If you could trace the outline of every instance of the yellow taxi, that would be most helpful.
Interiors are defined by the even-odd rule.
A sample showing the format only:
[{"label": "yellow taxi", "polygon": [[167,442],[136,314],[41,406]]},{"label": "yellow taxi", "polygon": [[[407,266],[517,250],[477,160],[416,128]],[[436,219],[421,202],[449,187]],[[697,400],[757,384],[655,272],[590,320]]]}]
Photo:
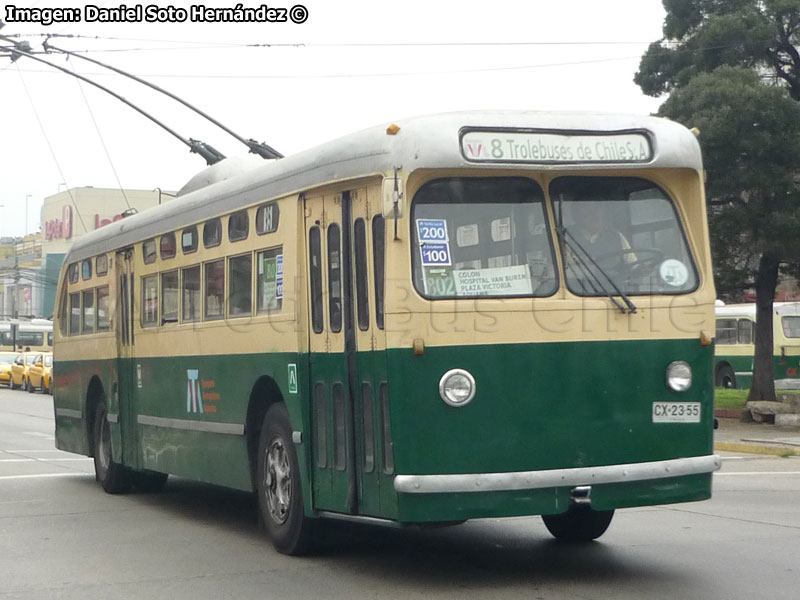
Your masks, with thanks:
[{"label": "yellow taxi", "polygon": [[29,368],[33,366],[37,356],[41,356],[41,352],[23,352],[18,354],[11,368],[11,380],[10,385],[11,389],[16,389],[21,388],[26,390],[29,386]]},{"label": "yellow taxi", "polygon": [[48,393],[52,395],[52,378],[53,356],[52,352],[43,352],[34,359],[34,364],[29,367],[27,390],[31,392],[38,390],[44,393]]},{"label": "yellow taxi", "polygon": [[11,381],[11,375],[12,365],[16,358],[18,353],[14,352],[0,352],[0,384],[5,385],[10,385]]}]

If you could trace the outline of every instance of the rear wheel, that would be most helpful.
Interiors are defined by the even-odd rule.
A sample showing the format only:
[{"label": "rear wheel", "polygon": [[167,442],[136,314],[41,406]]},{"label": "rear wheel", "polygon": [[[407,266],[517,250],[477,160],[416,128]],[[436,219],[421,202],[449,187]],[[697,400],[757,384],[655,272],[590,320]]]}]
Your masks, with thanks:
[{"label": "rear wheel", "polygon": [[104,401],[100,401],[96,407],[95,414],[93,438],[94,446],[94,463],[96,479],[107,493],[115,494],[129,492],[131,485],[130,471],[122,465],[114,462],[113,458],[110,429],[107,408]]},{"label": "rear wheel", "polygon": [[736,388],[736,380],[735,373],[729,365],[724,365],[717,370],[715,385],[718,387],[731,388]]},{"label": "rear wheel", "polygon": [[30,393],[34,393],[35,390],[31,383],[30,378],[27,379],[26,390]]},{"label": "rear wheel", "polygon": [[303,502],[299,468],[291,433],[291,428],[287,411],[283,404],[275,404],[268,409],[265,416],[259,440],[256,477],[256,488],[261,519],[276,549],[281,553],[295,555],[307,553],[312,547],[312,521],[305,516]]},{"label": "rear wheel", "polygon": [[580,541],[587,542],[599,538],[608,528],[614,514],[614,510],[606,511],[596,511],[587,506],[574,506],[564,513],[555,515],[543,515],[542,518],[548,530],[556,539],[566,541]]}]

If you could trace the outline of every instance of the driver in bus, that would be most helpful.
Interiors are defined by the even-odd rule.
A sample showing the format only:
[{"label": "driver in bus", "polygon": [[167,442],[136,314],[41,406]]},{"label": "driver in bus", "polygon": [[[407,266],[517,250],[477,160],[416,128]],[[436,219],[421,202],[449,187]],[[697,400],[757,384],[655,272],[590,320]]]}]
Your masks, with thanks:
[{"label": "driver in bus", "polygon": [[592,199],[571,202],[573,214],[575,218],[575,226],[568,231],[583,250],[604,270],[618,270],[624,265],[632,265],[637,261],[631,245],[623,233],[609,221],[610,210],[606,203]]}]

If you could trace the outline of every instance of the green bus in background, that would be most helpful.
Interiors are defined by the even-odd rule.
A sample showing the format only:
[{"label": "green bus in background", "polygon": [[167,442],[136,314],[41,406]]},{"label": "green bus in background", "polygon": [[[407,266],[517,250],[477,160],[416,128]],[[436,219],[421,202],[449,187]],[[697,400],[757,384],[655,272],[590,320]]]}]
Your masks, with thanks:
[{"label": "green bus in background", "polygon": [[[719,303],[716,307],[716,341],[714,365],[714,380],[717,387],[749,389],[752,380],[755,332],[755,304],[736,304],[726,305]],[[798,371],[800,367],[800,302],[778,302],[773,304],[774,379],[779,386],[796,387],[800,382]]]},{"label": "green bus in background", "polygon": [[719,458],[713,454],[713,361],[714,295],[699,144],[689,130],[668,120],[647,117],[525,112],[468,112],[412,118],[366,130],[290,157],[239,170],[230,160],[214,165],[184,186],[176,200],[104,227],[75,241],[61,271],[56,314],[55,385],[56,445],[61,449],[94,457],[97,480],[108,493],[160,489],[171,474],[256,493],[267,532],[280,552],[299,555],[314,545],[315,525],[324,518],[394,525],[455,523],[475,518],[539,515],[556,539],[591,540],[604,534],[616,509],[707,499]]}]

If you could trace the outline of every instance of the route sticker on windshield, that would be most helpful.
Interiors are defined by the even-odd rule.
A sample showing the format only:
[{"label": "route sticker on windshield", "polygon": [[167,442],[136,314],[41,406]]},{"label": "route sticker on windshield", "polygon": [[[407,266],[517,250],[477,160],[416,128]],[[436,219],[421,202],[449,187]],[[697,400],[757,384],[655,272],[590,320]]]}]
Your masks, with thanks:
[{"label": "route sticker on windshield", "polygon": [[452,266],[449,244],[449,240],[446,221],[442,219],[418,219],[416,222],[421,259],[421,263],[423,267],[431,267]]},{"label": "route sticker on windshield", "polygon": [[674,259],[667,259],[662,262],[659,268],[659,273],[662,280],[667,284],[673,287],[681,287],[688,281],[689,275],[689,271],[686,265],[681,261]]}]

